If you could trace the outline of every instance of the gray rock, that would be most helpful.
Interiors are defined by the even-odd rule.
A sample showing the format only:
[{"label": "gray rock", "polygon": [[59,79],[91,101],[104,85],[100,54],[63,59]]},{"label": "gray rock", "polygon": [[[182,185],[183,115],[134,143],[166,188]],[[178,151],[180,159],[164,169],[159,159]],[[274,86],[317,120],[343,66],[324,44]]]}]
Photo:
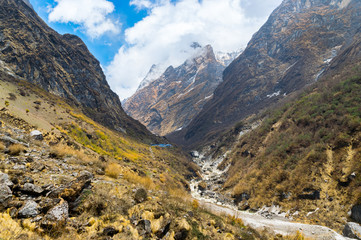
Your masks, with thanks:
[{"label": "gray rock", "polygon": [[42,132],[38,131],[39,130],[35,130],[31,132],[30,135],[34,140],[37,140],[42,141],[44,139],[43,136]]},{"label": "gray rock", "polygon": [[40,202],[39,201],[39,206],[40,210],[42,213],[46,213],[51,209],[61,202],[61,199],[42,198]]},{"label": "gray rock", "polygon": [[151,231],[152,233],[151,226],[151,222],[148,220],[140,220],[137,225],[137,227],[138,231],[141,236],[150,235]]},{"label": "gray rock", "polygon": [[134,198],[137,203],[141,203],[145,201],[146,199],[147,201],[147,191],[145,189],[141,188],[137,190],[136,191],[135,196]]},{"label": "gray rock", "polygon": [[361,205],[356,205],[352,207],[351,212],[351,218],[356,221],[356,222],[361,223]]},{"label": "gray rock", "polygon": [[0,184],[0,208],[1,206],[6,207],[9,201],[12,197],[12,192],[10,188],[5,184]]},{"label": "gray rock", "polygon": [[4,184],[8,186],[8,187],[12,187],[14,185],[12,181],[10,180],[8,175],[4,173],[1,173],[0,171],[0,184]]},{"label": "gray rock", "polygon": [[29,147],[29,144],[24,143],[14,139],[8,136],[0,136],[0,140],[1,140],[8,143],[19,144],[23,145],[27,147]]},{"label": "gray rock", "polygon": [[105,227],[103,231],[102,235],[107,236],[113,237],[115,235],[119,233],[119,230],[115,229],[116,228],[109,226],[111,227]]},{"label": "gray rock", "polygon": [[23,187],[21,188],[21,192],[31,195],[37,196],[42,194],[44,190],[42,188],[31,183],[25,183]]},{"label": "gray rock", "polygon": [[26,176],[21,180],[21,184],[23,185],[27,183],[29,183],[33,184],[34,182],[35,181],[31,178],[32,177]]},{"label": "gray rock", "polygon": [[39,215],[39,207],[37,203],[31,200],[28,200],[24,205],[19,211],[18,213],[18,217],[23,218],[27,218],[34,217],[38,215]]},{"label": "gray rock", "polygon": [[64,200],[63,199],[60,203],[48,211],[48,212],[44,217],[44,218],[41,224],[43,226],[41,227],[46,227],[60,225],[64,225],[66,222],[69,216],[69,208],[68,203]]},{"label": "gray rock", "polygon": [[[51,191],[47,194],[47,197],[54,198],[62,198],[69,202],[74,202],[79,196],[84,189],[87,189],[91,187],[91,182],[94,176],[90,172],[86,171],[83,171],[79,177],[69,183],[59,187]],[[66,193],[65,193],[66,189],[71,190]]]},{"label": "gray rock", "polygon": [[25,171],[26,170],[26,166],[24,165],[19,165],[17,164],[14,166],[13,167],[14,170],[18,170]]},{"label": "gray rock", "polygon": [[343,231],[343,235],[346,237],[357,239],[361,239],[361,227],[358,223],[348,222],[345,226],[345,227]]}]

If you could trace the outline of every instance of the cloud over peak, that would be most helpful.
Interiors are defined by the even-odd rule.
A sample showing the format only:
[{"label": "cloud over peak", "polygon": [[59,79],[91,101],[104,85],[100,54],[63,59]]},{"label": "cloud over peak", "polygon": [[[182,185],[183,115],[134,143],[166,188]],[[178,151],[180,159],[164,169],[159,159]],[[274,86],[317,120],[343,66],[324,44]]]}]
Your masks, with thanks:
[{"label": "cloud over peak", "polygon": [[[121,48],[110,65],[106,69],[108,80],[113,89],[118,93],[122,100],[132,95],[153,64],[161,65],[164,69],[170,65],[178,66],[196,51],[190,46],[194,42],[198,42],[203,46],[211,44],[216,51],[231,52],[246,46],[252,35],[265,21],[273,9],[279,4],[282,0],[268,0],[267,4],[259,3],[258,9],[254,9],[254,4],[248,0],[179,0],[175,1],[165,0],[131,0],[129,4],[140,10],[148,10],[148,16],[125,31],[125,40],[127,44]],[[261,17],[250,13],[265,10]]]},{"label": "cloud over peak", "polygon": [[114,4],[106,0],[54,0],[58,4],[53,8],[49,9],[49,22],[74,23],[80,25],[82,29],[86,34],[92,38],[97,38],[106,33],[114,33],[116,34],[120,32],[120,23],[110,18],[109,16],[115,9]]}]

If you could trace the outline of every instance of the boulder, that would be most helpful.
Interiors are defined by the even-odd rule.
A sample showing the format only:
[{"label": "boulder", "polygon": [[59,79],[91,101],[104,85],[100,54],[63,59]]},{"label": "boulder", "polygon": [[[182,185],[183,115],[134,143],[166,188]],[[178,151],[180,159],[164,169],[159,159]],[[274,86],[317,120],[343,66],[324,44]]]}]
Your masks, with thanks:
[{"label": "boulder", "polygon": [[38,131],[39,130],[35,130],[31,132],[30,135],[34,140],[42,141],[44,138],[42,132]]},{"label": "boulder", "polygon": [[47,198],[45,197],[44,199],[43,197],[39,203],[39,208],[42,213],[47,213],[49,210],[55,206],[60,203],[61,199],[55,199]]},{"label": "boulder", "polygon": [[12,196],[12,192],[10,188],[5,184],[0,184],[0,208],[3,207],[7,207],[9,201],[11,200]]},{"label": "boulder", "polygon": [[120,230],[118,230],[113,227],[105,227],[102,234],[103,236],[107,236],[112,237],[120,232],[118,231]]},{"label": "boulder", "polygon": [[141,188],[137,190],[135,194],[134,200],[138,203],[140,203],[144,202],[147,198],[147,191],[145,189]]},{"label": "boulder", "polygon": [[361,205],[354,205],[351,210],[351,218],[355,221],[359,223],[361,223]]},{"label": "boulder", "polygon": [[29,147],[29,144],[21,142],[12,138],[8,136],[0,136],[0,140],[6,143],[19,144],[23,145],[24,146]]},{"label": "boulder", "polygon": [[48,211],[48,212],[44,217],[41,223],[41,227],[45,229],[53,229],[53,228],[65,226],[67,220],[69,216],[69,208],[68,204],[65,200],[61,199],[61,202],[57,205]]},{"label": "boulder", "polygon": [[37,203],[31,200],[27,200],[29,201],[26,201],[23,207],[19,210],[18,215],[19,218],[28,218],[38,216],[40,212],[39,211],[39,207]]},{"label": "boulder", "polygon": [[182,220],[178,222],[177,227],[179,229],[175,234],[174,239],[177,240],[183,240],[187,239],[187,238],[189,234],[189,230],[190,232],[191,227],[186,220],[187,219],[182,219]]},{"label": "boulder", "polygon": [[23,185],[27,183],[29,183],[33,184],[34,182],[35,181],[31,178],[32,177],[24,176],[20,183]]},{"label": "boulder", "polygon": [[309,189],[304,189],[303,193],[299,195],[298,194],[298,199],[317,200],[321,199],[320,198],[320,192],[319,190]]},{"label": "boulder", "polygon": [[343,235],[346,237],[352,238],[355,239],[361,239],[361,226],[357,223],[352,222],[348,222],[345,226],[343,231]]},{"label": "boulder", "polygon": [[152,222],[152,228],[153,231],[158,238],[161,239],[168,233],[170,229],[171,221],[170,219],[162,219],[159,223],[159,227],[158,229],[154,229],[153,225],[157,225]]},{"label": "boulder", "polygon": [[250,199],[250,195],[248,193],[244,192],[243,193],[237,194],[233,196],[234,200],[234,204],[238,205],[241,202],[245,200],[248,201]]},{"label": "boulder", "polygon": [[140,220],[137,225],[137,229],[139,234],[142,236],[150,236],[150,235],[152,232],[151,226],[151,222],[148,220]]},{"label": "boulder", "polygon": [[4,184],[8,186],[8,187],[12,187],[14,185],[12,181],[10,180],[8,175],[4,173],[1,173],[0,171],[0,184]]},{"label": "boulder", "polygon": [[201,181],[198,185],[198,189],[203,192],[204,191],[207,189],[207,183],[203,181]]},{"label": "boulder", "polygon": [[94,175],[89,172],[85,171],[81,173],[81,174],[77,179],[63,186],[61,186],[51,191],[47,194],[48,197],[53,198],[62,198],[69,202],[73,202],[79,197],[83,190],[90,187],[93,176]]},{"label": "boulder", "polygon": [[31,183],[25,183],[23,187],[19,190],[22,192],[28,195],[34,196],[38,196],[42,194],[44,190],[40,187]]}]

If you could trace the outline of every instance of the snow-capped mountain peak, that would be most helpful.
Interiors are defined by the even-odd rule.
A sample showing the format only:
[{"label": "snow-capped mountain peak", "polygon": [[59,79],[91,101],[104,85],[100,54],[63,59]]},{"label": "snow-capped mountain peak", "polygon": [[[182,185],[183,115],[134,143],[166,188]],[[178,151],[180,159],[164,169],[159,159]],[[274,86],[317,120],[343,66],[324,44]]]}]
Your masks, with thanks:
[{"label": "snow-capped mountain peak", "polygon": [[218,50],[215,54],[216,60],[226,67],[236,58],[243,52],[243,49],[238,50],[233,52],[227,53],[219,51]]},{"label": "snow-capped mountain peak", "polygon": [[163,74],[164,70],[165,69],[159,66],[160,65],[153,64],[149,71],[145,77],[140,84],[138,88],[138,90],[142,89],[147,86],[153,81],[157,79]]}]

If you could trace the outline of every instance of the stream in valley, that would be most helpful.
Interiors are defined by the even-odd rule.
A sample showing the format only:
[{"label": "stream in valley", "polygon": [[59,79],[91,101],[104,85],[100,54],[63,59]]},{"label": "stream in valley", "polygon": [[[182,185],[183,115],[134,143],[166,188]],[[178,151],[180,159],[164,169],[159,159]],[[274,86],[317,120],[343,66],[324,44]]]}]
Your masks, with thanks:
[{"label": "stream in valley", "polygon": [[215,214],[221,214],[233,216],[242,219],[244,224],[256,229],[261,230],[265,229],[276,234],[289,235],[295,235],[297,231],[301,232],[305,237],[318,240],[340,240],[349,239],[351,238],[346,238],[329,228],[317,225],[311,225],[294,222],[284,216],[286,216],[286,214],[276,207],[264,208],[254,213],[247,211],[240,211],[233,202],[231,196],[225,196],[216,191],[221,188],[226,178],[226,174],[230,166],[227,167],[223,170],[218,169],[219,163],[220,165],[228,153],[216,159],[209,157],[195,151],[192,152],[193,160],[201,169],[201,179],[193,180],[190,185],[192,197],[199,201],[200,205],[209,211]]}]

